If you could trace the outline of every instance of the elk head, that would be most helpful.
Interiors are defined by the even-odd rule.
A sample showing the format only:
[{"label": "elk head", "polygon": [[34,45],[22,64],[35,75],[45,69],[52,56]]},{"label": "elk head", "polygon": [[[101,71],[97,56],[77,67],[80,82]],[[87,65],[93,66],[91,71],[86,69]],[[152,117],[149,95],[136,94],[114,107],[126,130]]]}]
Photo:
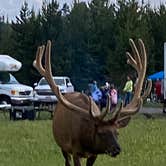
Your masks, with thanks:
[{"label": "elk head", "polygon": [[[127,51],[127,63],[131,65],[137,72],[138,76],[134,94],[133,98],[129,104],[125,107],[123,107],[123,103],[120,104],[120,107],[116,108],[111,118],[107,120],[103,118],[105,118],[110,109],[110,97],[108,96],[107,102],[107,106],[105,111],[101,112],[95,103],[90,97],[86,96],[88,106],[89,110],[84,109],[87,107],[82,107],[78,104],[74,104],[65,98],[61,93],[58,87],[55,83],[52,76],[51,66],[50,62],[51,46],[51,42],[49,41],[47,42],[47,46],[42,46],[38,48],[36,55],[36,59],[33,64],[42,76],[44,76],[58,99],[58,102],[66,108],[67,108],[67,111],[71,111],[82,116],[87,119],[89,124],[93,129],[91,133],[93,138],[94,146],[89,145],[88,149],[89,149],[95,153],[108,153],[114,156],[120,153],[120,147],[117,141],[117,129],[125,126],[129,123],[131,116],[139,111],[142,104],[143,99],[148,95],[151,89],[151,82],[149,81],[147,86],[144,91],[142,96],[142,89],[145,76],[146,72],[147,62],[147,58],[145,49],[144,44],[140,38],[138,41],[138,48],[132,39],[129,40],[132,50],[132,55]],[[45,64],[43,68],[42,61],[43,54],[45,54]],[[89,137],[85,139],[91,139]],[[89,140],[83,141],[88,142]]]}]

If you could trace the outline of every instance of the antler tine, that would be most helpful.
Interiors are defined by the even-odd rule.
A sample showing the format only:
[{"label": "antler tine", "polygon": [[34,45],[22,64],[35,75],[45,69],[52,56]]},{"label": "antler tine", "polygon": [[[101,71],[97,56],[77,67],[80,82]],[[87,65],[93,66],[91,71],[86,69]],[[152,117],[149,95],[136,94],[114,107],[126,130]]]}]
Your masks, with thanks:
[{"label": "antler tine", "polygon": [[93,111],[93,103],[92,105],[93,100],[91,96],[89,96],[90,108],[89,112],[90,116],[94,119],[97,118],[94,116],[96,116],[94,112]]},{"label": "antler tine", "polygon": [[129,106],[123,107],[120,113],[120,117],[132,115],[136,114],[138,111],[139,113],[139,111],[141,108],[143,103],[143,99],[141,98],[139,98],[133,105],[133,102],[130,106],[129,108]]},{"label": "antler tine", "polygon": [[147,86],[145,87],[147,87],[144,92],[142,96],[142,99],[145,100],[148,96],[150,93],[152,86],[152,81],[150,80],[147,81]]},{"label": "antler tine", "polygon": [[64,98],[63,97],[61,93],[60,92],[59,88],[55,83],[53,79],[51,66],[50,59],[51,61],[50,55],[51,57],[51,41],[49,40],[48,39],[47,44],[45,50],[45,74],[46,72],[45,77],[46,78],[49,83],[50,81],[50,86],[53,87],[54,91],[56,95],[60,100]]},{"label": "antler tine", "polygon": [[119,118],[121,111],[123,108],[123,101],[121,101],[119,108],[116,107],[112,114],[112,116],[110,120],[110,121],[114,121]]},{"label": "antler tine", "polygon": [[139,69],[135,60],[128,51],[127,53],[126,51],[127,60],[127,64],[129,64],[134,68],[135,68],[138,73]]},{"label": "antler tine", "polygon": [[141,64],[142,65],[141,63],[141,59],[137,48],[133,40],[131,39],[129,39],[129,40],[132,50],[134,58],[137,64],[137,67],[140,71],[140,68],[142,68]]},{"label": "antler tine", "polygon": [[45,48],[44,44],[43,46],[38,47],[36,55],[36,59],[34,60],[33,65],[39,72],[42,76],[45,76],[45,70],[42,66],[42,61],[41,63],[43,55]]},{"label": "antler tine", "polygon": [[140,55],[142,60],[142,64],[144,68],[146,68],[147,62],[146,52],[144,44],[142,40],[140,39],[139,38],[138,42],[141,54]]},{"label": "antler tine", "polygon": [[45,68],[46,72],[50,74],[52,77],[51,63],[50,62],[51,48],[51,41],[49,40],[48,39],[46,48],[45,53]]},{"label": "antler tine", "polygon": [[103,120],[106,115],[107,115],[110,110],[111,103],[110,96],[108,93],[107,98],[107,105],[105,110],[103,111],[102,112],[100,116],[98,116],[98,119]]},{"label": "antler tine", "polygon": [[142,68],[141,67],[138,73],[138,81],[136,85],[136,92],[134,96],[135,97],[140,96],[141,94],[143,84],[146,72],[147,64],[147,59],[145,47],[143,42],[140,38],[138,41],[140,53],[141,58],[142,56],[141,60]]},{"label": "antler tine", "polygon": [[151,88],[151,82],[148,82],[148,85],[144,92],[145,93],[141,96],[142,89],[145,76],[146,72],[147,63],[147,59],[145,47],[143,42],[140,38],[138,41],[138,43],[139,47],[137,48],[133,40],[131,39],[129,39],[132,50],[133,55],[132,57],[130,53],[127,53],[128,59],[129,64],[136,69],[138,76],[136,85],[134,95],[131,101],[126,107],[122,107],[120,115],[122,116],[127,115],[132,115],[136,113],[140,110],[141,106],[142,106],[143,100],[144,99],[147,97],[150,92]]}]

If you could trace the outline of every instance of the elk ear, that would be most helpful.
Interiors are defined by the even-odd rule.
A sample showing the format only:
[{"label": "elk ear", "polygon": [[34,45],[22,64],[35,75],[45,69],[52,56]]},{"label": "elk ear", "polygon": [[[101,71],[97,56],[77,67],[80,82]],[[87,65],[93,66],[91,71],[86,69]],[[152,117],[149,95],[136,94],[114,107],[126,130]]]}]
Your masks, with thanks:
[{"label": "elk ear", "polygon": [[116,121],[116,124],[117,128],[122,128],[127,126],[131,118],[130,116],[126,116],[122,118],[121,118]]}]

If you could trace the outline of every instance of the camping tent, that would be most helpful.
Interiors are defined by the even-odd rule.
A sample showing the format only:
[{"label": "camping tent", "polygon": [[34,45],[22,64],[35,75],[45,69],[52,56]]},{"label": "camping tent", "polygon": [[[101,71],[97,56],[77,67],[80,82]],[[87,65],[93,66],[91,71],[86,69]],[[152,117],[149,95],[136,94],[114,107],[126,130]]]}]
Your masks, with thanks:
[{"label": "camping tent", "polygon": [[160,71],[160,72],[155,73],[149,76],[148,75],[148,79],[154,80],[159,79],[164,79],[164,71]]}]

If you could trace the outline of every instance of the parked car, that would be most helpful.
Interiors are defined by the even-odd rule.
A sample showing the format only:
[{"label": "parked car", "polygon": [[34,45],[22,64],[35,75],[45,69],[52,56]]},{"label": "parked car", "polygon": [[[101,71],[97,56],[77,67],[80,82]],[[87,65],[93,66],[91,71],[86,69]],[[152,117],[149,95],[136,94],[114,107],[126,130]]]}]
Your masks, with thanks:
[{"label": "parked car", "polygon": [[[52,91],[45,78],[43,77],[42,77],[39,82],[34,84],[34,94],[35,106],[39,106],[41,110],[41,108],[45,108],[47,106],[51,108],[49,109],[53,109],[52,106],[53,105],[57,102],[57,98],[56,97]],[[53,78],[56,83],[59,87],[60,90],[62,94],[73,92],[74,92],[74,87],[71,82],[69,77],[63,76],[59,76],[55,77],[55,75]]]}]

